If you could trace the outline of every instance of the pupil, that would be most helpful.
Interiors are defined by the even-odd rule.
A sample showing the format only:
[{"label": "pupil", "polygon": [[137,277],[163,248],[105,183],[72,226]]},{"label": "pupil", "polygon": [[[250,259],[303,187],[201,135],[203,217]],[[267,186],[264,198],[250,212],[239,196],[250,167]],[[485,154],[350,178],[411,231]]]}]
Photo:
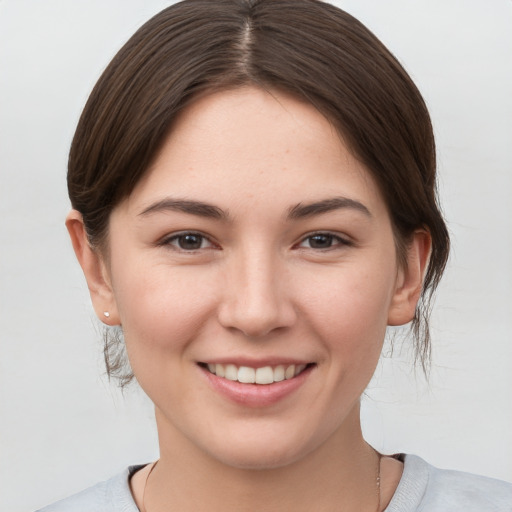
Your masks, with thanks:
[{"label": "pupil", "polygon": [[202,236],[187,234],[189,235],[184,235],[179,238],[179,244],[180,248],[185,249],[192,250],[201,248],[202,240]]},{"label": "pupil", "polygon": [[310,246],[313,248],[323,248],[330,247],[332,244],[332,236],[328,235],[314,235],[313,237],[312,235],[310,242]]}]

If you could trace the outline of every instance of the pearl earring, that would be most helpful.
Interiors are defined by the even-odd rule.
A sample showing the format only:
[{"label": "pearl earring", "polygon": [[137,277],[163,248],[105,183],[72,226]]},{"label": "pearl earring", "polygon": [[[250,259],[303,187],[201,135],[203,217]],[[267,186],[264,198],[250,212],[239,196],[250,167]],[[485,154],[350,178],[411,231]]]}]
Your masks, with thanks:
[{"label": "pearl earring", "polygon": [[107,311],[106,311],[103,313],[106,318],[109,318],[110,317],[110,313]]}]

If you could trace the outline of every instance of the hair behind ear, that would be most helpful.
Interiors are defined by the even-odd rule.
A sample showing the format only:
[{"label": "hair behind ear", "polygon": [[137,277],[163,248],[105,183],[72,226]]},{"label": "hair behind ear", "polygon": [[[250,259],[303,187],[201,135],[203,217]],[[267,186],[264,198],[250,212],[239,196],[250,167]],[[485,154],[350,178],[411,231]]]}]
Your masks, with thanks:
[{"label": "hair behind ear", "polygon": [[393,326],[403,325],[413,320],[416,315],[416,309],[422,292],[425,275],[431,251],[432,243],[432,239],[430,233],[424,229],[414,231],[413,235],[406,248],[405,263],[399,271],[399,276],[388,314],[388,325]]}]

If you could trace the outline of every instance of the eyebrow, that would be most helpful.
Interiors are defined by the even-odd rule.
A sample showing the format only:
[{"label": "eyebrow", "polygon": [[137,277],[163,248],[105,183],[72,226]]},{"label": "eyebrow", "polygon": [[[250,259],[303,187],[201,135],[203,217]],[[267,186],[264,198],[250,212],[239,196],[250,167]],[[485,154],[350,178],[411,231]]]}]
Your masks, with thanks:
[{"label": "eyebrow", "polygon": [[335,197],[315,202],[306,204],[300,203],[290,209],[288,214],[288,218],[293,220],[317,215],[340,209],[352,209],[361,212],[370,218],[372,216],[368,208],[360,202],[356,200],[344,197]]},{"label": "eyebrow", "polygon": [[[195,215],[201,217],[225,221],[229,220],[229,214],[220,208],[211,204],[199,201],[183,199],[166,198],[152,204],[144,209],[138,216],[146,216],[155,213],[171,211]],[[371,218],[372,216],[368,208],[363,204],[356,200],[344,197],[336,197],[310,203],[300,203],[289,209],[288,214],[288,219],[295,220],[309,217],[340,209],[351,209],[359,211]]]},{"label": "eyebrow", "polygon": [[143,210],[138,216],[144,216],[156,213],[171,211],[176,212],[180,212],[197,216],[219,220],[228,220],[228,213],[216,206],[202,202],[193,200],[166,198],[152,204]]}]

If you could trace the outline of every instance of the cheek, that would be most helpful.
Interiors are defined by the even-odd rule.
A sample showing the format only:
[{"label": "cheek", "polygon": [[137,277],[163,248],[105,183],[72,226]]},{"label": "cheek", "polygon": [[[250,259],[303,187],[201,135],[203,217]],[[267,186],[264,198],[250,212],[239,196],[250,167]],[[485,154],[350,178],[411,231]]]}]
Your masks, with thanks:
[{"label": "cheek", "polygon": [[[308,322],[329,347],[329,351],[341,355],[337,360],[342,364],[348,360],[351,364],[358,360],[367,360],[370,351],[378,355],[386,332],[388,313],[394,282],[393,273],[377,265],[372,267],[342,269],[322,276],[316,275],[313,287],[309,287],[310,293],[304,297],[303,312]],[[304,289],[305,283],[298,282],[298,286]]]},{"label": "cheek", "polygon": [[[165,265],[160,265],[147,270],[143,266],[134,267],[137,271],[130,274],[119,273],[114,283],[115,293],[128,352],[139,354],[138,347],[154,356],[155,352],[182,350],[202,327],[210,315],[215,301],[214,295],[216,288],[211,276],[197,268],[171,268]],[[116,282],[121,284],[115,287]]]}]

